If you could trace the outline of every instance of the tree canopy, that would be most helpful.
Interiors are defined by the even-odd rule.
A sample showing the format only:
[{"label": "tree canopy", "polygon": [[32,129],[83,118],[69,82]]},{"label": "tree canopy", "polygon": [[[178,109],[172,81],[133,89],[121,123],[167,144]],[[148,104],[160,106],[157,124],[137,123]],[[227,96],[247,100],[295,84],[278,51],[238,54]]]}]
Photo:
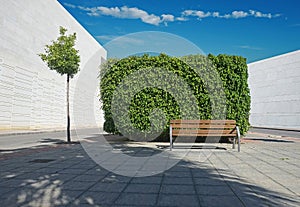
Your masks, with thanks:
[{"label": "tree canopy", "polygon": [[76,33],[70,34],[71,35],[66,35],[66,33],[67,29],[60,27],[59,32],[60,30],[60,35],[57,39],[56,41],[50,41],[53,43],[50,45],[46,45],[45,48],[45,54],[39,54],[39,55],[44,62],[46,62],[49,68],[56,71],[60,74],[62,75],[66,74],[73,78],[73,77],[79,70],[79,64],[80,60],[79,51],[74,48],[75,44],[76,37]]}]

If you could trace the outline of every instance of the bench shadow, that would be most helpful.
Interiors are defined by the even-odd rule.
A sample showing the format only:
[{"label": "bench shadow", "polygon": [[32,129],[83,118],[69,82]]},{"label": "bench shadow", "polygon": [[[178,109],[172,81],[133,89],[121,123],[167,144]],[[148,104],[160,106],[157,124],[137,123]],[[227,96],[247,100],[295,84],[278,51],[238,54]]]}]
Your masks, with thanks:
[{"label": "bench shadow", "polygon": [[[178,163],[169,169],[159,174],[147,177],[128,177],[115,174],[96,164],[87,154],[80,144],[62,144],[57,148],[52,148],[46,151],[34,151],[30,154],[22,155],[0,160],[0,201],[2,206],[74,206],[124,206],[183,206],[187,203],[192,206],[295,206],[299,205],[299,201],[294,197],[280,193],[274,190],[263,188],[248,182],[231,171],[227,167],[216,169],[212,168],[208,162],[191,161],[186,159],[176,160],[175,156],[169,158]],[[125,142],[111,143],[114,149],[118,149],[131,156],[151,156],[169,149],[151,148],[144,146],[130,146]],[[194,151],[203,148],[193,148]],[[97,139],[98,135],[90,138]]]}]

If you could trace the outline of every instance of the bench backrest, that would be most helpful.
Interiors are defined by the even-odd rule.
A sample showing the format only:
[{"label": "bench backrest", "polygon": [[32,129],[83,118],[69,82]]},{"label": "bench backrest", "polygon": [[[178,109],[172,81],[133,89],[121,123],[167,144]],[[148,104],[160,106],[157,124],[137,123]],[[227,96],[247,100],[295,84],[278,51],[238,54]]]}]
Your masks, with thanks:
[{"label": "bench backrest", "polygon": [[237,135],[236,125],[236,121],[234,120],[172,120],[170,121],[170,125],[172,132],[172,136],[216,136],[233,137]]}]

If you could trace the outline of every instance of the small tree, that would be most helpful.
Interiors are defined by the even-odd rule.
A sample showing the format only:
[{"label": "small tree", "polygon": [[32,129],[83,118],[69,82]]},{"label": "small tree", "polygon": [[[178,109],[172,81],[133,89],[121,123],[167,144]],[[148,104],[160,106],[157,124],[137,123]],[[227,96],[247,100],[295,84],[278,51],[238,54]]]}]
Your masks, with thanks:
[{"label": "small tree", "polygon": [[75,74],[79,71],[79,67],[80,57],[78,53],[79,51],[74,48],[75,44],[76,36],[76,32],[70,35],[66,35],[67,28],[59,27],[60,35],[55,42],[53,40],[51,45],[45,45],[45,54],[38,54],[51,70],[55,70],[58,73],[62,75],[67,74],[67,98],[66,96],[67,102],[67,141],[71,143],[70,130],[70,121],[69,98],[69,84],[70,78],[73,78]]}]

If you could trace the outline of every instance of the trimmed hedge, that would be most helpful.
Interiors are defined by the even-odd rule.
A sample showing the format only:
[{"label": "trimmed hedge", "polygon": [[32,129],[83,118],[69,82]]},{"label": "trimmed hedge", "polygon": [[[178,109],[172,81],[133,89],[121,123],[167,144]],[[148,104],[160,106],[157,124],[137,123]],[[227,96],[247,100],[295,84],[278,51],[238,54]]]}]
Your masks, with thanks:
[{"label": "trimmed hedge", "polygon": [[[247,78],[248,77],[246,59],[241,57],[224,55],[212,56],[192,55],[180,58],[170,57],[164,54],[157,56],[151,56],[147,55],[130,57],[119,60],[111,59],[101,66],[100,76],[101,80],[100,85],[100,97],[105,120],[104,126],[104,130],[109,133],[120,133],[115,124],[112,111],[113,110],[121,114],[128,113],[130,121],[122,116],[118,117],[114,117],[118,119],[118,123],[122,128],[121,132],[127,135],[133,133],[135,127],[146,137],[153,132],[162,133],[160,137],[167,137],[169,120],[185,118],[194,119],[233,119],[237,121],[243,134],[249,129],[249,123],[250,99]],[[183,92],[176,91],[179,83],[172,79],[181,79],[188,87],[188,92],[181,86]],[[117,100],[121,104],[114,105],[112,109],[112,104],[116,91],[119,91]],[[127,107],[125,99],[130,95],[130,91],[135,91],[130,101],[129,107]],[[146,87],[141,90],[138,89],[139,83],[158,87]],[[131,77],[132,74],[139,74],[148,78],[147,79]],[[117,89],[121,87],[130,89],[121,92]],[[183,103],[190,107],[188,110],[182,108]],[[161,87],[161,83],[164,79],[168,81]],[[133,80],[124,81],[129,76]],[[180,96],[174,97],[174,93],[176,94],[181,93]],[[170,74],[166,76],[167,70]],[[213,72],[211,72],[211,68],[214,68]],[[178,101],[178,97],[182,98]]]},{"label": "trimmed hedge", "polygon": [[244,135],[248,130],[250,126],[249,120],[250,112],[250,102],[251,104],[250,90],[248,84],[248,69],[246,59],[240,56],[231,56],[222,54],[217,56],[209,55],[207,56],[212,62],[215,66],[222,80],[226,96],[227,114],[227,119],[236,120],[238,125],[240,126],[241,134]]}]

